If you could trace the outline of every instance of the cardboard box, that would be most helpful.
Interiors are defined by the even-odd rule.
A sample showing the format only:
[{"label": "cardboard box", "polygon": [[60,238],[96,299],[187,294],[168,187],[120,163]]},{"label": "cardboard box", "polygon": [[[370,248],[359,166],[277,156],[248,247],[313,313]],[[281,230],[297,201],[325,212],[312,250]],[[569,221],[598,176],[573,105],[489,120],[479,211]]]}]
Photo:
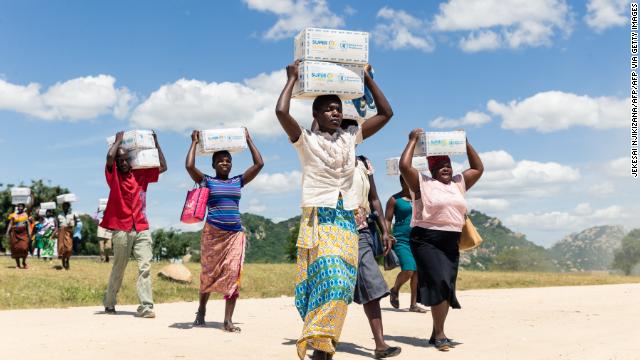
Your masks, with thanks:
[{"label": "cardboard box", "polygon": [[51,210],[56,209],[57,205],[56,202],[42,202],[44,203],[40,203],[40,209],[49,210]]},{"label": "cardboard box", "polygon": [[38,215],[41,217],[44,217],[46,214],[47,209],[40,208],[38,211]]},{"label": "cardboard box", "polygon": [[78,201],[76,195],[72,193],[67,193],[69,194],[63,194],[56,197],[56,203],[60,205],[66,202],[70,203]]},{"label": "cardboard box", "polygon": [[[386,169],[387,175],[391,175],[396,176],[400,175],[399,167],[399,163],[400,157],[393,157],[395,158],[390,158],[386,160]],[[412,166],[420,172],[428,170],[428,164],[427,159],[423,156],[417,156],[412,158]]]},{"label": "cardboard box", "polygon": [[31,195],[31,189],[27,187],[12,187],[10,191],[12,197],[15,196],[27,196]]},{"label": "cardboard box", "polygon": [[14,205],[23,204],[27,206],[31,205],[32,203],[32,199],[30,195],[18,195],[16,196],[12,196],[11,199],[11,204]]},{"label": "cardboard box", "polygon": [[[139,149],[151,149],[155,148],[155,142],[153,136],[153,132],[150,130],[133,130],[127,131],[123,134],[123,139],[121,143],[121,148],[128,151]],[[115,136],[111,136],[107,138],[107,142],[110,148],[114,142],[115,144]]]},{"label": "cardboard box", "polygon": [[357,121],[360,125],[366,120],[377,114],[377,109],[374,107],[373,109],[368,106],[364,101],[360,101],[360,106],[356,108],[352,98],[352,100],[343,100],[343,119],[352,120]]},{"label": "cardboard box", "polygon": [[211,154],[217,151],[224,150],[231,152],[236,152],[244,150],[248,147],[245,136],[245,132],[244,128],[229,128],[225,129],[216,129],[200,130],[200,140],[198,144],[198,153],[203,155],[206,154]]},{"label": "cardboard box", "polygon": [[301,31],[294,39],[294,59],[334,62],[341,63],[364,64],[368,63],[369,33],[364,32],[315,28],[308,28]]},{"label": "cardboard box", "polygon": [[416,147],[416,151],[413,155],[424,155],[428,156],[443,155],[457,155],[466,154],[466,135],[465,131],[452,131],[448,132],[426,132]]},{"label": "cardboard box", "polygon": [[307,99],[314,98],[320,95],[334,94],[345,100],[362,97],[364,93],[364,67],[361,65],[356,65],[346,64],[340,65],[328,62],[312,61],[304,61],[299,64],[299,77],[293,89],[293,97]]},{"label": "cardboard box", "polygon": [[156,168],[160,167],[160,163],[158,151],[157,149],[140,149],[128,152],[128,162],[132,169]]}]

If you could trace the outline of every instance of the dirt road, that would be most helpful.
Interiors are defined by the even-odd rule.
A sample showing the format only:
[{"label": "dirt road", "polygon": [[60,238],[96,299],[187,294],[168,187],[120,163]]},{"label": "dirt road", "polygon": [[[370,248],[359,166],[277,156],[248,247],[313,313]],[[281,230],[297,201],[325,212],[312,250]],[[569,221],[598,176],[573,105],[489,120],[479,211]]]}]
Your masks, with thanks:
[{"label": "dirt road", "polygon": [[[439,353],[425,341],[431,329],[431,316],[392,309],[387,299],[383,299],[383,318],[388,344],[402,346],[402,354],[397,359],[632,359],[640,359],[640,284],[594,286],[463,291],[458,294],[463,310],[451,310],[447,325],[447,335],[459,344],[449,353]],[[239,299],[235,320],[242,329],[242,334],[231,334],[220,331],[224,303],[220,301],[211,301],[208,308],[206,328],[191,328],[197,303],[173,303],[156,305],[157,319],[134,319],[135,305],[118,306],[119,315],[104,315],[102,307],[0,311],[0,350],[4,359],[91,359],[296,359],[295,342],[302,326],[290,297],[265,299]],[[335,360],[372,358],[373,340],[361,306],[352,304]],[[401,306],[406,307],[408,300],[407,294],[401,294]]]}]

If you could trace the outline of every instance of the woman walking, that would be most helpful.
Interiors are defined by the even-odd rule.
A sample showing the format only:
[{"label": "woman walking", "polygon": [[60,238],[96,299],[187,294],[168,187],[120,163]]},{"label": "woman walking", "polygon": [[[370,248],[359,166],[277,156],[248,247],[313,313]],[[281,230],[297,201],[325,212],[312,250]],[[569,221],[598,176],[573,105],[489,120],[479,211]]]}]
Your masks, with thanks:
[{"label": "woman walking", "polygon": [[415,146],[423,130],[415,129],[409,134],[409,141],[400,159],[400,171],[410,190],[414,204],[410,240],[411,249],[416,261],[419,281],[418,288],[418,298],[423,305],[431,307],[433,325],[429,343],[434,345],[439,351],[448,351],[452,344],[444,333],[444,324],[450,307],[457,309],[461,308],[455,292],[459,260],[459,251],[458,244],[465,221],[467,206],[464,195],[479,179],[483,172],[483,163],[467,139],[466,150],[470,168],[455,176],[452,171],[451,162],[448,156],[431,156],[427,158],[431,177],[419,172],[411,166]]},{"label": "woman walking", "polygon": [[68,202],[63,202],[62,207],[63,213],[58,216],[57,238],[58,242],[57,246],[58,256],[61,260],[62,266],[65,270],[70,270],[70,260],[73,250],[73,236],[72,236],[77,219],[76,214],[71,212],[71,204]]},{"label": "woman walking", "polygon": [[201,242],[201,265],[199,306],[194,325],[199,326],[205,326],[206,305],[211,292],[217,292],[223,294],[225,301],[224,330],[230,332],[239,332],[241,329],[233,324],[232,318],[239,293],[240,277],[244,259],[246,238],[242,227],[239,210],[239,203],[241,196],[241,189],[256,177],[264,165],[261,155],[252,140],[246,128],[245,133],[248,146],[254,163],[241,175],[229,177],[232,167],[232,155],[227,151],[219,151],[214,153],[212,157],[212,166],[216,173],[215,177],[203,174],[195,165],[196,148],[199,141],[199,131],[193,131],[191,136],[192,142],[185,161],[185,167],[190,176],[195,182],[207,187],[210,191],[207,203],[208,211],[206,222],[202,231]]},{"label": "woman walking", "polygon": [[[382,216],[383,211],[378,195],[373,175],[374,169],[369,160],[363,156],[358,156],[354,173],[353,187],[359,198],[359,205],[355,213],[356,226],[359,234],[358,249],[358,255],[357,278],[354,295],[354,302],[362,305],[373,335],[375,344],[374,358],[378,359],[391,357],[399,355],[401,351],[400,347],[389,346],[384,340],[384,335],[380,305],[380,300],[390,294],[389,289],[377,263],[375,256],[374,250],[379,246],[373,242],[380,241],[373,234],[378,232],[377,227],[381,230],[382,243],[385,256],[393,246],[394,239],[389,234],[387,225]],[[374,217],[376,222],[370,221],[370,217]],[[344,119],[342,124],[350,122]]]},{"label": "woman walking", "polygon": [[417,304],[417,294],[418,274],[416,271],[416,263],[411,251],[409,238],[411,229],[410,225],[412,212],[411,197],[407,185],[401,175],[400,177],[401,191],[391,196],[387,202],[385,216],[387,225],[390,229],[392,222],[395,218],[393,225],[393,235],[396,241],[393,248],[399,259],[401,271],[397,276],[394,285],[390,291],[390,302],[393,308],[398,309],[400,305],[399,300],[399,293],[400,289],[406,282],[410,280],[410,291],[411,289],[409,312],[425,313],[427,311]]},{"label": "woman walking", "polygon": [[362,126],[350,126],[345,130],[341,128],[342,118],[342,103],[339,97],[332,95],[319,96],[313,101],[312,114],[319,130],[310,131],[302,128],[290,114],[290,105],[293,87],[298,78],[299,60],[287,66],[287,82],[279,98],[276,108],[276,116],[298,154],[303,171],[302,188],[302,212],[299,235],[297,241],[297,271],[295,293],[295,301],[298,311],[304,322],[302,333],[297,342],[297,352],[300,359],[305,357],[307,346],[314,348],[313,359],[331,359],[340,336],[349,303],[353,300],[358,254],[358,235],[353,211],[358,207],[358,199],[352,187],[356,160],[355,146],[381,129],[392,116],[392,110],[383,93],[365,70],[365,84],[371,91],[378,110],[377,114],[364,122]]},{"label": "woman walking", "polygon": [[57,227],[56,221],[52,210],[46,210],[42,225],[39,227],[39,231],[38,233],[41,238],[42,242],[42,248],[41,257],[43,260],[47,260],[51,261],[55,257],[57,257],[57,245],[56,240],[54,235],[56,231]]},{"label": "woman walking", "polygon": [[17,269],[27,269],[28,267],[26,260],[29,253],[29,244],[31,240],[31,232],[30,228],[29,217],[25,210],[25,204],[20,203],[16,205],[16,211],[8,216],[9,223],[6,234],[10,242],[11,257],[15,260]]}]

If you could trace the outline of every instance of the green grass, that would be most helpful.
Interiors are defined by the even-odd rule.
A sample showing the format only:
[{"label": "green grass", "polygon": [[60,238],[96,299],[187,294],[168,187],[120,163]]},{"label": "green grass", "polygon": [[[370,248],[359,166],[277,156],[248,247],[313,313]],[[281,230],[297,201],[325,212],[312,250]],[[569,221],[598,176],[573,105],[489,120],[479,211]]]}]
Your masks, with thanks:
[{"label": "green grass", "polygon": [[[58,270],[54,267],[60,263],[55,260],[49,264],[35,259],[30,259],[28,271],[15,269],[14,261],[7,257],[0,257],[0,309],[14,309],[101,305],[111,268],[110,264],[102,264],[94,260],[72,258],[70,271]],[[541,273],[519,272],[482,272],[461,270],[458,279],[458,289],[507,288],[628,283],[640,283],[640,276],[620,276],[603,273]],[[292,297],[295,277],[295,264],[246,264],[243,273],[241,288],[241,298],[277,297],[283,295]],[[196,301],[198,296],[200,265],[193,263],[186,264],[194,276],[194,282],[188,285],[171,282],[157,278],[157,272],[167,263],[152,263],[154,299],[158,303],[180,301]],[[119,304],[136,304],[138,300],[135,291],[135,284],[137,269],[135,262],[130,262],[119,295]],[[383,273],[388,284],[393,284],[398,270]],[[407,283],[402,291],[409,291]],[[211,295],[215,298],[222,298],[218,295]]]}]

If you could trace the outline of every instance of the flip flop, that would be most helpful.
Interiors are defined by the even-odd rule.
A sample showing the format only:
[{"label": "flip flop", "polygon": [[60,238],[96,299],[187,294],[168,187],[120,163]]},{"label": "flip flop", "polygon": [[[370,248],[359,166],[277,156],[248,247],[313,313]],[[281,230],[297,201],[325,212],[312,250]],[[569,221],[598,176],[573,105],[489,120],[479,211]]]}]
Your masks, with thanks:
[{"label": "flip flop", "polygon": [[417,305],[411,305],[409,309],[410,312],[422,313],[426,313],[427,311],[427,310]]},{"label": "flip flop", "polygon": [[230,322],[225,321],[223,326],[223,330],[227,332],[236,333],[237,333],[241,332],[241,328],[236,326],[231,323],[231,324],[230,328],[228,325]]},{"label": "flip flop", "polygon": [[390,303],[393,308],[398,309],[400,305],[399,302],[399,293],[392,290],[390,290]]},{"label": "flip flop", "polygon": [[401,352],[401,348],[399,347],[388,347],[387,349],[383,350],[375,350],[374,353],[374,358],[379,359],[390,357],[398,356]]}]

